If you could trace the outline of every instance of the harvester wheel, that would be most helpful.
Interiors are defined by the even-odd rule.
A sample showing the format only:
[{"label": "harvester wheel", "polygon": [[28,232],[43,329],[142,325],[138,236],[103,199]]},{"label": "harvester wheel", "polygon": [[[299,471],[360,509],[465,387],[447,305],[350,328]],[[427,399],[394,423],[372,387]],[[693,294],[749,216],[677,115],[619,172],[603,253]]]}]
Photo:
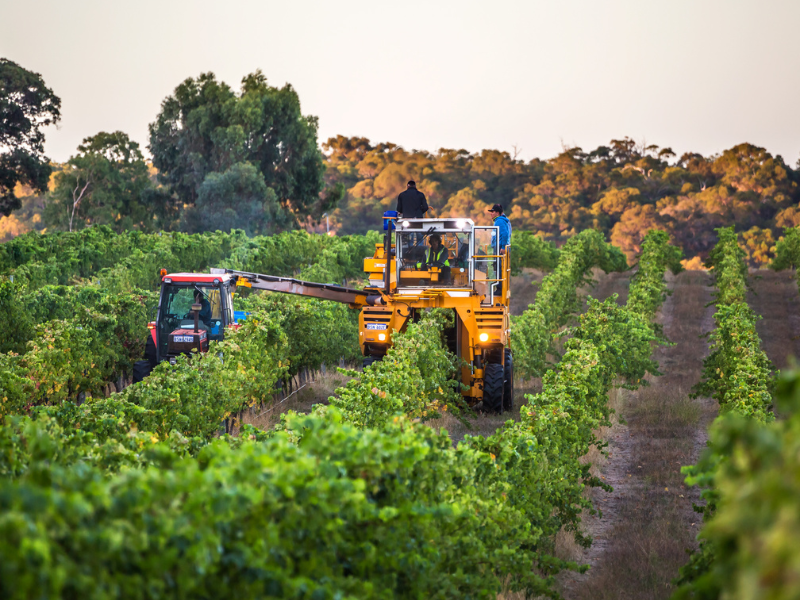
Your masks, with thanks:
[{"label": "harvester wheel", "polygon": [[498,363],[490,363],[485,365],[483,387],[483,406],[485,411],[501,413],[503,409],[504,375],[504,369],[502,364]]},{"label": "harvester wheel", "polygon": [[382,356],[371,356],[373,355],[364,357],[363,362],[363,368],[366,368],[374,363],[379,361],[382,360]]},{"label": "harvester wheel", "polygon": [[503,410],[510,411],[513,409],[514,385],[513,376],[513,359],[510,347],[504,350],[504,382],[503,405]]}]

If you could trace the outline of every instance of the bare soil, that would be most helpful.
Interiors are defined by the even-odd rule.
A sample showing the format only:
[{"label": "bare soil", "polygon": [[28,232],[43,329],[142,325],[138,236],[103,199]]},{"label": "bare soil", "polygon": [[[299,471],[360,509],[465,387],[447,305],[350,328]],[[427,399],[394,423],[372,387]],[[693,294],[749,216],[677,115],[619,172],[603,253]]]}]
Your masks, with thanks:
[{"label": "bare soil", "polygon": [[749,280],[752,289],[746,300],[754,312],[763,318],[757,322],[757,329],[762,341],[762,347],[777,369],[786,369],[789,365],[790,357],[800,357],[800,298],[794,271],[751,270]]},{"label": "bare soil", "polygon": [[531,269],[525,268],[520,276],[515,276],[511,277],[510,294],[510,311],[512,315],[520,315],[528,306],[534,302],[538,287],[546,273],[537,269]]}]

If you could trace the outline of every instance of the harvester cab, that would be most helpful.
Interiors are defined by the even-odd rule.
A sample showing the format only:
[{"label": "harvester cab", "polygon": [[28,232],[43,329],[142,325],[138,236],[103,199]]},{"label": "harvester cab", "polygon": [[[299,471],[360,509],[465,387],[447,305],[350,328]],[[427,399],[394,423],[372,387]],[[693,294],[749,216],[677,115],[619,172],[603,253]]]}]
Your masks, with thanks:
[{"label": "harvester cab", "polygon": [[359,334],[365,365],[381,359],[391,346],[393,333],[403,331],[408,323],[419,318],[420,311],[432,308],[453,309],[455,323],[445,332],[450,350],[462,359],[461,380],[466,401],[471,405],[483,401],[484,409],[500,412],[511,408],[513,396],[513,362],[510,345],[509,294],[509,247],[502,253],[498,247],[498,227],[477,225],[470,219],[399,219],[387,212],[384,243],[376,245],[374,257],[365,259],[365,270],[370,281],[364,292],[380,295],[380,301],[367,304],[361,309]]}]

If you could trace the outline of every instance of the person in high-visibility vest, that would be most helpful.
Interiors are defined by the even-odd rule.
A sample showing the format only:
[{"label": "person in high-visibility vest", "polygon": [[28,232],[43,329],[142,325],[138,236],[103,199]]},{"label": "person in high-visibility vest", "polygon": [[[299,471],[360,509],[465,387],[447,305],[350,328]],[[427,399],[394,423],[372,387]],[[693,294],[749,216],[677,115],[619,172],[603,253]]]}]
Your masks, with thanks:
[{"label": "person in high-visibility vest", "polygon": [[449,277],[450,269],[450,263],[447,249],[443,247],[440,234],[432,234],[429,239],[430,247],[427,249],[424,263],[417,263],[417,269],[428,270],[429,267],[438,267],[442,272],[442,280],[446,281]]}]

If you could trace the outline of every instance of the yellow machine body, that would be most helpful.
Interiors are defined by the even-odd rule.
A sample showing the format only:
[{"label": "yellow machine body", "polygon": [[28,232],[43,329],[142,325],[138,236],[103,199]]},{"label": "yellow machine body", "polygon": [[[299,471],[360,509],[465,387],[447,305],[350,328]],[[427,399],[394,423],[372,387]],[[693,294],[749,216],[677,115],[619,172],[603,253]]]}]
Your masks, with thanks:
[{"label": "yellow machine body", "polygon": [[[362,306],[359,321],[359,340],[363,355],[381,357],[391,345],[393,332],[402,332],[419,311],[431,308],[453,309],[456,314],[453,350],[464,361],[461,374],[462,383],[467,389],[463,393],[471,405],[483,399],[484,368],[488,355],[492,354],[495,361],[505,362],[505,349],[510,347],[510,321],[509,317],[510,285],[509,246],[501,253],[494,247],[480,248],[471,243],[466,263],[473,262],[472,267],[451,267],[445,286],[442,268],[433,267],[423,270],[406,260],[398,269],[397,242],[376,244],[374,256],[364,259],[364,268],[371,286],[364,290],[381,295],[381,304]],[[454,219],[399,219],[398,238],[409,231],[402,228],[403,223],[419,224],[428,237],[455,227]],[[476,229],[470,220],[457,220],[471,233]],[[445,244],[450,262],[455,262],[457,249],[449,248]],[[488,286],[496,286],[501,293],[491,293]],[[388,294],[385,279],[387,270],[389,274]],[[492,263],[492,268],[481,270],[487,263]]]},{"label": "yellow machine body", "polygon": [[384,242],[376,245],[373,256],[364,259],[364,268],[369,285],[359,289],[225,269],[219,271],[236,277],[237,285],[269,291],[300,295],[341,302],[359,310],[359,341],[365,361],[381,359],[391,346],[393,334],[404,330],[410,320],[419,319],[422,310],[433,308],[453,309],[455,325],[446,333],[449,349],[463,360],[461,374],[464,395],[470,404],[488,403],[491,411],[507,409],[513,396],[513,364],[511,355],[509,310],[510,288],[509,246],[502,252],[498,249],[499,229],[493,226],[477,226],[469,219],[399,219],[389,217]]}]

